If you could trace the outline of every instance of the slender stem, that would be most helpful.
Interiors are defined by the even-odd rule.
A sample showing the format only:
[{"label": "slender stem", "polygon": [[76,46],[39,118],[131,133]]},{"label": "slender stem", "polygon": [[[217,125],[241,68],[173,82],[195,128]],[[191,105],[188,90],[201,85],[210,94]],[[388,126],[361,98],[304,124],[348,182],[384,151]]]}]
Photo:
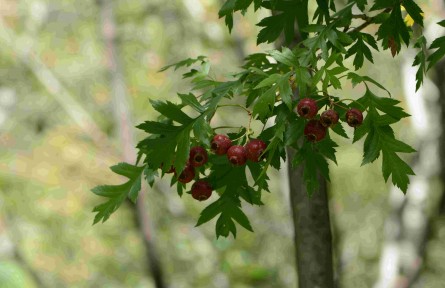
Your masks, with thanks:
[{"label": "slender stem", "polygon": [[337,103],[334,103],[332,104],[342,108],[346,110],[350,109],[349,108],[344,106]]},{"label": "slender stem", "polygon": [[[364,23],[349,32],[352,33],[357,32],[362,30],[371,24],[372,24],[373,20],[378,16],[374,16],[372,17],[368,17]],[[391,11],[392,10],[391,8],[387,8],[381,13],[387,13]],[[381,14],[380,12],[379,14]]]},{"label": "slender stem", "polygon": [[232,129],[241,128],[243,127],[228,126],[219,126],[211,129],[214,129],[212,130],[223,129]]},{"label": "slender stem", "polygon": [[353,99],[347,98],[346,99],[342,99],[336,102],[338,102],[349,101],[354,102],[363,107],[364,108],[366,107],[357,101]]},{"label": "slender stem", "polygon": [[241,105],[237,104],[220,104],[222,105],[218,105],[217,108],[224,107],[236,107],[240,108],[244,110],[249,114],[251,114],[251,111]]}]

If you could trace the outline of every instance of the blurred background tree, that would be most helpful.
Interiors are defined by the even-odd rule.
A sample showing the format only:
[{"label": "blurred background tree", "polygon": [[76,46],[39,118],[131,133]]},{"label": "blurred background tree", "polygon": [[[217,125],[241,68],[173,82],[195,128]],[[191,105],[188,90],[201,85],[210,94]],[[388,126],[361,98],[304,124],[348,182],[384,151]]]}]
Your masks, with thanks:
[{"label": "blurred background tree", "polygon": [[[167,99],[188,88],[176,72],[157,73],[162,66],[189,57],[209,55],[217,79],[239,66],[244,55],[273,48],[267,45],[256,46],[257,23],[265,13],[254,14],[249,10],[246,17],[239,17],[232,36],[217,15],[222,1],[214,0],[140,0],[112,1],[114,26],[105,21],[103,2],[64,0],[0,0],[0,170],[0,287],[155,287],[149,259],[154,251],[162,268],[164,281],[171,287],[294,287],[296,282],[293,252],[293,232],[287,182],[279,180],[287,175],[286,171],[271,174],[273,193],[264,195],[266,206],[259,208],[245,207],[255,229],[254,234],[243,231],[236,239],[215,239],[212,225],[196,228],[194,224],[203,205],[185,197],[181,200],[169,186],[168,179],[145,190],[145,202],[136,210],[130,204],[122,208],[104,225],[91,226],[92,208],[98,200],[88,189],[104,182],[121,182],[107,168],[113,164],[128,158],[131,141],[142,138],[132,126],[156,116],[147,99]],[[386,217],[394,214],[390,188],[381,180],[379,163],[360,168],[361,151],[359,146],[347,145],[343,139],[336,139],[341,145],[337,167],[331,166],[332,180],[329,189],[336,259],[336,277],[340,287],[372,287],[388,267],[381,249],[389,238],[384,234]],[[445,271],[443,208],[439,210],[444,169],[437,167],[437,171],[425,178],[427,183],[408,195],[428,195],[419,209],[408,212],[408,217],[421,210],[429,227],[423,235],[415,281],[381,282],[384,287],[443,287]],[[362,70],[388,87],[397,100],[408,96],[402,87],[404,58],[375,53],[375,65],[366,65]],[[437,96],[428,90],[421,95],[428,107],[443,103],[444,66],[440,65],[432,75],[431,88]],[[444,1],[418,1],[426,15],[425,21],[429,23],[445,18]],[[398,127],[402,140],[413,144],[419,137],[411,120],[406,118]],[[228,125],[236,124],[242,116],[229,109],[217,120]],[[344,95],[363,94],[362,88],[347,86]],[[151,246],[147,244],[146,226],[139,224],[148,219]],[[125,99],[116,99],[115,89],[124,89]],[[416,106],[407,101],[408,113],[415,115]],[[436,121],[438,132],[441,128],[441,119],[425,120],[425,125]],[[120,108],[126,107],[127,118],[123,119]],[[399,223],[386,229],[403,229]],[[403,270],[395,269],[395,280]],[[432,31],[426,36],[437,36],[438,31]],[[402,237],[394,237],[392,242],[399,243]],[[417,175],[426,167],[418,165]]]}]

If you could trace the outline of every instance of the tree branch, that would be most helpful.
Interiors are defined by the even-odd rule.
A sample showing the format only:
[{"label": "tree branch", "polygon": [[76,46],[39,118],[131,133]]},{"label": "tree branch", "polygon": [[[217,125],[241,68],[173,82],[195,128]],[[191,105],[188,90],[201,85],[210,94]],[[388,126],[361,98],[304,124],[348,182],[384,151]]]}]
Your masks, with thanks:
[{"label": "tree branch", "polygon": [[[115,121],[118,125],[118,135],[123,148],[123,157],[126,162],[134,163],[136,158],[136,153],[132,125],[130,117],[131,113],[129,108],[127,92],[121,66],[119,59],[115,41],[116,35],[116,26],[113,13],[113,2],[109,1],[97,1],[100,6],[102,34],[104,38],[106,49],[107,63],[111,78],[112,92],[112,102]],[[157,288],[164,288],[166,286],[153,235],[149,217],[144,206],[145,201],[144,189],[140,190],[136,205],[127,199],[127,201],[133,208],[135,222],[141,234],[145,246],[148,265]]]}]

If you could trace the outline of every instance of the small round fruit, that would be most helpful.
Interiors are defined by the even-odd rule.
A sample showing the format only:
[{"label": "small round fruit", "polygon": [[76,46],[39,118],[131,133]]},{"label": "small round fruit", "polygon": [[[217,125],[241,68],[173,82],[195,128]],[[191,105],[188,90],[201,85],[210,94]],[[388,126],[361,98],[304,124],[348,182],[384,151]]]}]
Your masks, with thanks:
[{"label": "small round fruit", "polygon": [[243,146],[238,145],[234,145],[229,148],[227,152],[227,156],[229,160],[233,165],[240,166],[245,164],[247,159],[246,150]]},{"label": "small round fruit", "polygon": [[363,115],[361,111],[355,108],[350,108],[346,113],[346,122],[347,122],[349,126],[354,127],[360,126],[362,124],[363,120]]},{"label": "small round fruit", "polygon": [[212,189],[211,185],[207,182],[203,180],[198,180],[192,185],[191,192],[193,198],[197,200],[202,201],[207,200],[212,194]]},{"label": "small round fruit", "polygon": [[222,155],[226,154],[228,149],[232,146],[232,142],[228,136],[221,134],[219,134],[214,136],[211,142],[211,151],[216,154],[218,155]]},{"label": "small round fruit", "polygon": [[308,140],[308,141],[313,142],[317,142],[322,140],[326,135],[327,128],[323,126],[319,120],[310,120],[306,125],[304,130],[304,134]]},{"label": "small round fruit", "polygon": [[307,119],[312,119],[317,114],[318,110],[317,104],[315,100],[310,98],[305,98],[300,100],[297,106],[297,113],[301,116]]},{"label": "small round fruit", "polygon": [[[187,183],[191,182],[195,177],[195,171],[193,166],[189,165],[187,165],[179,176],[178,178],[178,182],[186,184]],[[176,176],[176,171],[175,174]]]},{"label": "small round fruit", "polygon": [[323,126],[327,127],[331,127],[335,125],[339,120],[339,114],[334,110],[330,109],[323,112],[320,117],[320,121]]},{"label": "small round fruit", "polygon": [[259,162],[261,159],[261,155],[266,148],[267,146],[265,142],[261,140],[257,139],[252,139],[245,145],[246,155],[247,159],[248,159],[253,162]]},{"label": "small round fruit", "polygon": [[205,164],[208,160],[208,156],[207,152],[203,147],[199,146],[195,146],[190,149],[189,158],[190,164],[194,167],[199,167]]}]

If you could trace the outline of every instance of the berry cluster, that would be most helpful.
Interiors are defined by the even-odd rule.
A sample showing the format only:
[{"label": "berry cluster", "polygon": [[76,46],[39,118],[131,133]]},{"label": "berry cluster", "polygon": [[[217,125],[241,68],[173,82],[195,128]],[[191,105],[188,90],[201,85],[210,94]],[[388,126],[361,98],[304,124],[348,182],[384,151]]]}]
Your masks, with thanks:
[{"label": "berry cluster", "polygon": [[218,155],[222,155],[226,154],[229,162],[236,166],[240,166],[245,164],[247,160],[254,162],[258,162],[262,160],[263,153],[266,149],[267,145],[264,141],[257,139],[253,139],[248,142],[245,146],[237,145],[232,145],[232,143],[228,136],[224,135],[218,134],[213,139],[211,143],[211,148],[214,153]]},{"label": "berry cluster", "polygon": [[[190,149],[189,158],[184,169],[178,176],[175,167],[171,166],[169,170],[165,173],[174,173],[178,181],[179,182],[185,184],[190,182],[196,177],[195,168],[200,167],[206,164],[208,160],[208,153],[203,147],[199,146],[195,146]],[[211,185],[207,182],[203,180],[197,180],[192,186],[191,191],[192,197],[200,201],[206,200],[210,197],[212,193],[212,189]]]},{"label": "berry cluster", "polygon": [[[310,98],[305,98],[300,100],[296,107],[296,111],[300,116],[309,120],[306,125],[304,130],[304,134],[308,140],[312,142],[316,142],[320,141],[325,138],[327,132],[327,128],[332,127],[339,122],[339,113],[332,109],[325,110],[320,116],[319,119],[314,119],[318,112],[317,104],[315,100]],[[363,115],[361,111],[355,108],[350,108],[346,113],[345,119],[348,125],[352,127],[356,127],[362,124],[363,120]]]},{"label": "berry cluster", "polygon": [[[262,160],[262,155],[266,148],[266,143],[258,139],[251,139],[245,146],[237,145],[232,145],[232,142],[228,136],[220,134],[214,136],[211,142],[211,151],[217,155],[227,155],[228,161],[234,165],[240,166],[245,164],[247,160],[254,162],[258,162]],[[196,177],[195,168],[200,167],[206,164],[208,160],[208,154],[204,147],[198,146],[190,148],[189,158],[183,171],[178,176],[175,168],[172,165],[166,173],[174,173],[178,182],[185,184],[190,182]],[[198,180],[191,186],[191,194],[194,199],[201,201],[207,200],[211,195],[213,190],[210,184],[204,180]]]}]

